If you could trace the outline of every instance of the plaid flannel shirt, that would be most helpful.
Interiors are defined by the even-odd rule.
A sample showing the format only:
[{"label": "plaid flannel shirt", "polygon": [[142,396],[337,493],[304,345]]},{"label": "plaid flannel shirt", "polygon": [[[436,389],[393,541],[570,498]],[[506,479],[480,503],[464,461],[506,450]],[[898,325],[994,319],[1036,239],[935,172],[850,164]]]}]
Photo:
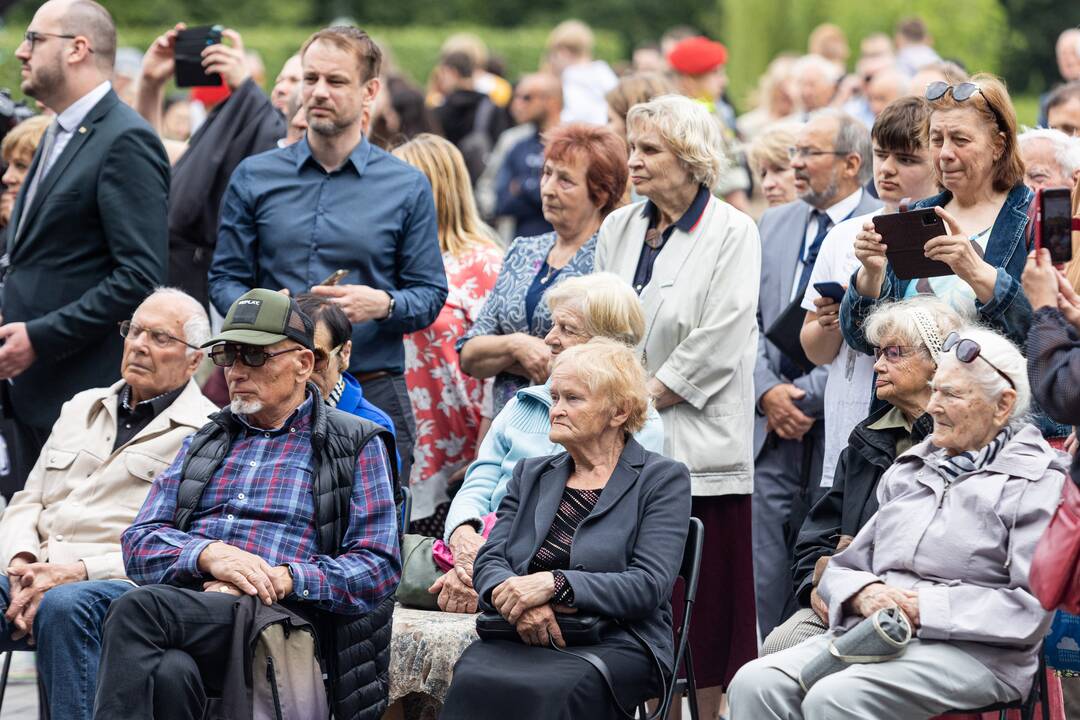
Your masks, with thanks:
[{"label": "plaid flannel shirt", "polygon": [[401,574],[396,519],[386,447],[378,437],[369,441],[357,458],[350,514],[341,554],[335,557],[319,553],[314,518],[310,396],[280,428],[269,430],[251,427],[239,415],[243,430],[234,438],[229,454],[205,488],[187,532],[179,531],[173,524],[183,461],[190,445],[189,437],[171,466],[156,479],[132,526],[122,534],[122,547],[128,576],[141,585],[157,583],[188,586],[210,579],[197,568],[197,559],[206,546],[217,539],[263,558],[269,565],[289,565],[294,579],[293,597],[333,612],[354,615],[369,612],[396,589]]}]

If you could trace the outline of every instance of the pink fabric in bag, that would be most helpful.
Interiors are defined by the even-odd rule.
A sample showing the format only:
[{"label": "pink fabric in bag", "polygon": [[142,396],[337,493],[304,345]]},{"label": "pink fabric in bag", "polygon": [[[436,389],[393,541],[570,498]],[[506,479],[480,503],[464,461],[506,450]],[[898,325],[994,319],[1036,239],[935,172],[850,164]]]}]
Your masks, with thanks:
[{"label": "pink fabric in bag", "polygon": [[[432,552],[434,561],[437,567],[444,572],[447,572],[454,567],[454,558],[450,547],[441,540],[436,540],[433,546]],[[483,526],[481,536],[487,539],[494,524],[496,519],[496,513],[489,513],[482,518]]]}]

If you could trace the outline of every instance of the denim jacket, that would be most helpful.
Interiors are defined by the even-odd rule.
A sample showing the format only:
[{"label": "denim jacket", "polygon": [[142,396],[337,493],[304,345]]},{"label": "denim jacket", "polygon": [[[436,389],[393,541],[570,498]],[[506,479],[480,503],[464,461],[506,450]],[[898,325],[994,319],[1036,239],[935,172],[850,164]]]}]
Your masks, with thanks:
[{"label": "denim jacket", "polygon": [[[1028,208],[1034,196],[1031,190],[1021,184],[1011,189],[993,226],[987,243],[984,260],[997,268],[998,275],[992,299],[987,303],[975,301],[979,321],[1002,332],[1022,347],[1032,319],[1032,309],[1022,289],[1020,280],[1026,261]],[[863,323],[879,302],[903,299],[910,280],[899,280],[888,263],[879,299],[867,298],[858,293],[855,280],[858,269],[852,276],[840,310],[840,326],[844,338],[850,347],[867,354],[873,351],[863,332]],[[946,191],[935,196],[918,201],[911,209],[944,206],[952,199],[952,193]]]}]

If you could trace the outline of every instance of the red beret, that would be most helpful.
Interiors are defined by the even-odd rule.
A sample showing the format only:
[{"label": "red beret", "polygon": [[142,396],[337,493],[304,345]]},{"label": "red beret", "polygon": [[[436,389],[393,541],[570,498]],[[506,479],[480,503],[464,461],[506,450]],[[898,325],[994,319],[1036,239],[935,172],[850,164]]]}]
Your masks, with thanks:
[{"label": "red beret", "polygon": [[684,75],[700,75],[711,71],[727,62],[727,51],[724,45],[702,36],[696,36],[683,39],[676,44],[668,55],[667,60],[672,69]]}]

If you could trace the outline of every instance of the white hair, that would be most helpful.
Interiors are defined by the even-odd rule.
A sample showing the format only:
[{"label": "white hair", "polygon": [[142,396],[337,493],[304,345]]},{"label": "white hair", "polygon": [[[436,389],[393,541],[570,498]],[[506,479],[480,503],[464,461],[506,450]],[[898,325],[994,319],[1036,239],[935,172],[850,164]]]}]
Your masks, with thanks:
[{"label": "white hair", "polygon": [[203,351],[196,349],[211,338],[211,331],[209,319],[206,311],[202,304],[189,294],[177,288],[161,286],[155,289],[143,302],[144,303],[155,297],[162,297],[182,306],[186,314],[183,324],[184,340],[195,348],[187,347],[187,356]]},{"label": "white hair", "polygon": [[703,104],[684,96],[669,94],[657,97],[650,101],[634,105],[627,114],[626,123],[628,130],[633,131],[644,125],[650,126],[657,131],[676,156],[687,168],[695,182],[711,188],[718,182],[721,174],[728,166],[730,161],[725,154],[719,119],[713,116]]},{"label": "white hair", "polygon": [[1025,129],[1018,137],[1019,148],[1022,152],[1025,145],[1038,140],[1045,140],[1051,143],[1054,149],[1055,158],[1063,174],[1071,177],[1073,173],[1080,169],[1080,138],[1072,137],[1059,130],[1041,128],[1037,129]]},{"label": "white hair", "polygon": [[918,311],[924,313],[936,328],[938,336],[942,341],[951,332],[962,326],[969,318],[962,315],[949,304],[936,297],[927,295],[919,295],[908,299],[882,303],[877,306],[864,322],[864,334],[868,342],[878,347],[887,340],[898,339],[900,344],[925,349],[936,362],[937,356],[933,349],[927,346],[919,325]]},{"label": "white hair", "polygon": [[797,59],[792,68],[792,75],[798,80],[805,72],[813,72],[821,75],[831,82],[837,82],[841,77],[843,73],[842,69],[837,64],[818,54],[808,54]]},{"label": "white hair", "polygon": [[962,363],[957,359],[955,351],[941,354],[940,367],[952,364],[963,368],[991,402],[996,402],[1010,385],[995,369],[999,370],[1011,380],[1016,393],[1016,399],[1007,424],[1015,430],[1026,423],[1031,402],[1031,392],[1028,377],[1026,360],[1015,344],[999,333],[983,326],[967,325],[957,331],[961,339],[971,339],[980,345],[980,357],[970,363]]}]

